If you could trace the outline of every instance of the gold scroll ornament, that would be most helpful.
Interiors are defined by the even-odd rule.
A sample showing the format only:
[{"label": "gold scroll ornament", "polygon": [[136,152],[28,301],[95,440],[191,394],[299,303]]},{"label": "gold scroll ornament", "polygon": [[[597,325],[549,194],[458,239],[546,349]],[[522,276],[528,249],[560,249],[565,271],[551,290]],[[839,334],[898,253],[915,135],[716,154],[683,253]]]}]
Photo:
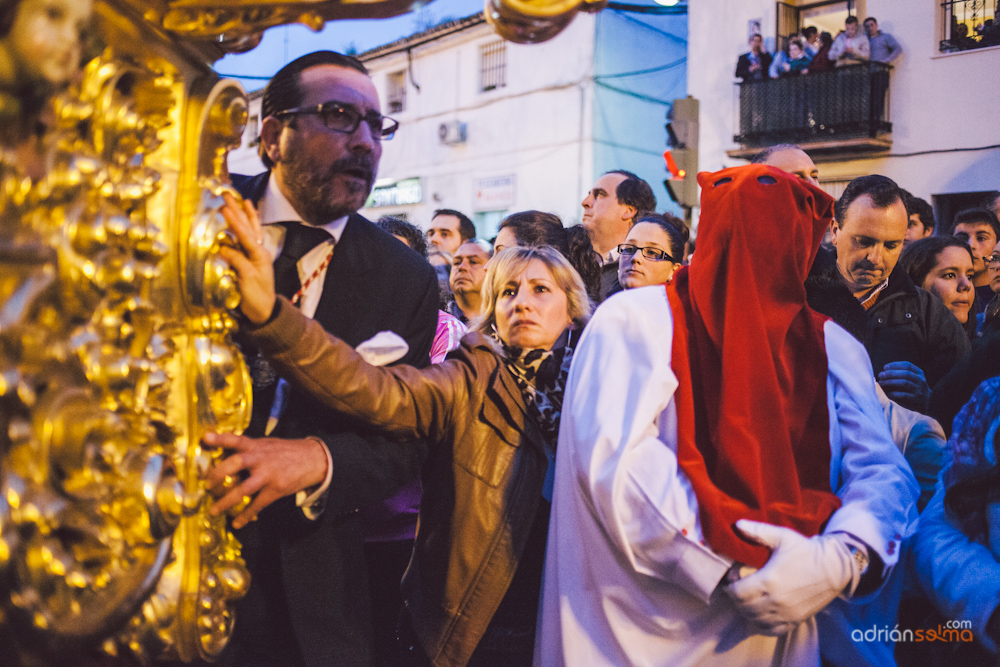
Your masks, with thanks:
[{"label": "gold scroll ornament", "polygon": [[131,653],[140,658],[214,659],[225,645],[233,627],[232,605],[249,587],[249,576],[224,517],[210,518],[202,478],[214,455],[201,449],[200,438],[208,430],[241,432],[250,419],[250,382],[242,356],[230,337],[236,325],[229,311],[239,304],[233,275],[218,256],[219,245],[230,242],[219,210],[226,181],[225,154],[240,141],[247,114],[246,98],[239,84],[221,79],[171,35],[148,25],[123,5],[98,4],[96,28],[107,49],[87,65],[79,82],[54,100],[45,176],[29,180],[6,151],[0,166],[0,452],[0,615],[4,660],[62,662],[83,647],[98,645],[111,654]]},{"label": "gold scroll ornament", "polygon": [[[268,27],[297,21],[317,30],[329,19],[394,16],[411,9],[413,0],[104,0],[94,4],[94,22],[85,40],[69,19],[89,14],[89,0],[0,0],[0,12],[15,12],[14,29],[28,28],[28,57],[11,58],[6,35],[0,33],[0,664],[68,664],[81,648],[99,646],[107,655],[134,655],[141,661],[215,659],[231,637],[234,603],[248,591],[249,576],[225,517],[210,517],[202,476],[219,454],[203,450],[199,441],[206,431],[242,432],[250,418],[250,384],[246,364],[231,338],[238,299],[233,275],[217,255],[221,244],[232,243],[219,212],[228,179],[225,156],[240,141],[248,106],[240,84],[218,78],[207,65],[227,52],[252,49]],[[518,42],[542,41],[558,33],[579,10],[597,11],[607,0],[487,0],[486,16],[501,35]],[[66,64],[88,48],[96,55],[67,90],[74,69]],[[40,111],[35,104],[41,91],[54,97]]]}]

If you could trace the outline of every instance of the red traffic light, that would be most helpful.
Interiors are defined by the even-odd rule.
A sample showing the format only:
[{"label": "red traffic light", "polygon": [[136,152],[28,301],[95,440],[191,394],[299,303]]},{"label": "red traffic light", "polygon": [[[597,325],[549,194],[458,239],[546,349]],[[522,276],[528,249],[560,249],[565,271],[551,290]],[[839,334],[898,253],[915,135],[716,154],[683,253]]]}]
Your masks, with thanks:
[{"label": "red traffic light", "polygon": [[685,178],[686,174],[685,170],[679,169],[672,155],[671,150],[668,149],[664,151],[663,155],[665,162],[666,169],[670,175],[670,180],[682,180]]}]

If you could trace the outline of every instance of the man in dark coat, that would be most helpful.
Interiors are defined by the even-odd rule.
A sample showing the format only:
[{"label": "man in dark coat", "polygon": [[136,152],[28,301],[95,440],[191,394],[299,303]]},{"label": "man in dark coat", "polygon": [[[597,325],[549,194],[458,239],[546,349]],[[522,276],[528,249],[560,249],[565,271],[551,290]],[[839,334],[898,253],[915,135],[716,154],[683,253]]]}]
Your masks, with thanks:
[{"label": "man in dark coat", "polygon": [[750,81],[768,79],[772,56],[762,48],[762,35],[755,34],[749,39],[750,51],[740,56],[738,60],[735,76],[745,82]]},{"label": "man in dark coat", "polygon": [[969,350],[969,340],[958,321],[938,298],[914,285],[904,270],[894,271],[903,246],[908,220],[900,189],[892,180],[880,175],[858,177],[848,185],[835,208],[835,219],[831,225],[831,241],[836,249],[838,269],[854,295],[866,310],[872,326],[872,339],[867,345],[877,380],[889,397],[909,409],[926,412],[929,391]]},{"label": "man in dark coat", "polygon": [[[375,664],[369,575],[359,511],[388,497],[418,474],[427,450],[422,442],[394,443],[368,433],[364,427],[283,383],[262,359],[245,349],[254,379],[254,413],[247,437],[228,435],[205,438],[232,451],[209,474],[209,484],[219,496],[212,511],[223,511],[247,495],[253,501],[233,520],[252,578],[249,595],[238,604],[234,635],[221,660],[222,665],[308,667]],[[234,186],[259,208],[264,235],[260,241],[274,253],[276,288],[335,335],[356,347],[383,331],[395,334],[375,345],[387,361],[426,366],[436,324],[437,284],[432,268],[413,251],[356,213],[370,193],[381,153],[381,142],[395,131],[397,123],[380,115],[378,95],[363,65],[355,59],[330,52],[316,52],[285,65],[268,84],[262,103],[261,156],[270,171],[252,178],[233,176]]]}]

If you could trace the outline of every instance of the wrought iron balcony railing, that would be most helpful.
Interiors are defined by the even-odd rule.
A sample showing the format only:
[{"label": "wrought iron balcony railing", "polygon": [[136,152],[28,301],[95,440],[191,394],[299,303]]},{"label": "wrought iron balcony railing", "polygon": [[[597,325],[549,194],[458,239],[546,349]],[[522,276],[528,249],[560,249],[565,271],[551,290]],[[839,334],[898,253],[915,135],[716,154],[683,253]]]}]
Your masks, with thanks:
[{"label": "wrought iron balcony railing", "polygon": [[837,68],[830,71],[766,80],[739,83],[739,130],[733,139],[747,148],[764,147],[781,143],[805,143],[875,137],[891,132],[892,127],[889,121],[889,74],[892,68],[888,64],[871,62],[866,64]]}]

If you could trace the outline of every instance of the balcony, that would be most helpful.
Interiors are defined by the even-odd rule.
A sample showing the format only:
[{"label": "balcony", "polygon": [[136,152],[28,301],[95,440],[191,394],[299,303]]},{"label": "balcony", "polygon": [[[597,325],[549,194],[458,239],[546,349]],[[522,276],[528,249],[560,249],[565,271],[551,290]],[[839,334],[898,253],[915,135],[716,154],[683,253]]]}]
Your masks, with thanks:
[{"label": "balcony", "polygon": [[739,129],[733,139],[743,147],[727,152],[730,157],[749,158],[767,146],[783,143],[797,143],[816,160],[840,160],[888,153],[892,146],[889,116],[889,85],[890,64],[872,63],[838,68],[825,72],[737,84]]}]

